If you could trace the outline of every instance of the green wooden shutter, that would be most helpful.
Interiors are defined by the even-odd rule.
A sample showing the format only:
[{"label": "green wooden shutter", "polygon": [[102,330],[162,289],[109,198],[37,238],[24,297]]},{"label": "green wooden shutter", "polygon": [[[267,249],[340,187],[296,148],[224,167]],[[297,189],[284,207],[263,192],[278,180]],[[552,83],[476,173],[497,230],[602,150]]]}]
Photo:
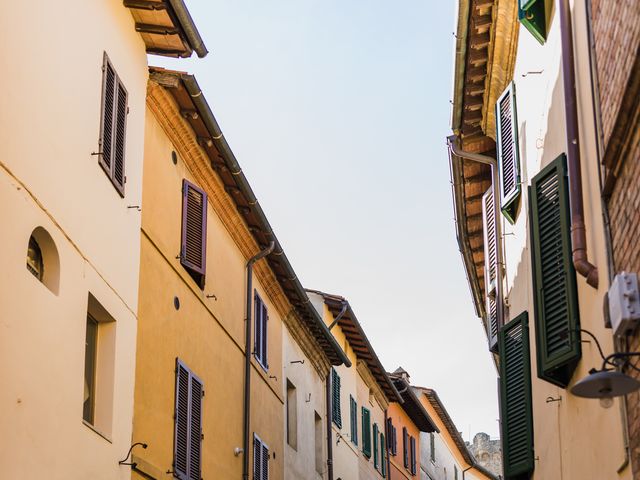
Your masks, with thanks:
[{"label": "green wooden shutter", "polygon": [[506,480],[518,478],[533,471],[534,467],[534,452],[531,389],[530,356],[527,312],[524,312],[502,328],[499,335],[500,367],[501,386],[500,391],[501,424],[503,448],[504,473]]},{"label": "green wooden shutter", "polygon": [[379,465],[378,450],[378,427],[377,423],[373,423],[373,455],[374,469],[378,469]]},{"label": "green wooden shutter", "polygon": [[357,403],[353,396],[350,396],[350,428],[351,440],[354,445],[358,445],[357,419]]},{"label": "green wooden shutter", "polygon": [[581,356],[581,345],[578,333],[579,317],[576,276],[571,256],[570,225],[570,209],[565,155],[561,155],[533,178],[529,193],[530,203],[530,215],[532,238],[531,242],[533,283],[535,299],[535,317],[538,376],[563,388],[567,386]]},{"label": "green wooden shutter", "polygon": [[497,100],[496,105],[496,136],[497,160],[499,173],[500,207],[502,212],[510,223],[514,224],[518,207],[521,191],[520,178],[520,166],[517,117],[516,112],[515,83],[511,82]]},{"label": "green wooden shutter", "polygon": [[497,348],[498,320],[498,305],[497,284],[498,280],[497,237],[495,207],[494,200],[493,189],[491,186],[485,193],[482,198],[483,233],[484,241],[484,256],[485,266],[484,270],[485,294],[487,322],[487,335],[489,343],[489,349],[495,352]]},{"label": "green wooden shutter", "polygon": [[340,378],[338,374],[335,369],[332,369],[332,411],[333,421],[338,428],[342,428],[341,410],[340,401]]},{"label": "green wooden shutter", "polygon": [[386,448],[385,437],[384,433],[380,433],[380,450],[381,456],[380,454],[381,462],[381,473],[384,479],[385,476],[386,478]]},{"label": "green wooden shutter", "polygon": [[370,412],[368,408],[362,407],[361,415],[362,417],[362,449],[363,453],[367,458],[371,458],[371,435]]},{"label": "green wooden shutter", "polygon": [[545,43],[547,36],[547,19],[549,11],[551,7],[551,0],[519,0],[518,16],[519,20],[536,39],[541,44]]}]

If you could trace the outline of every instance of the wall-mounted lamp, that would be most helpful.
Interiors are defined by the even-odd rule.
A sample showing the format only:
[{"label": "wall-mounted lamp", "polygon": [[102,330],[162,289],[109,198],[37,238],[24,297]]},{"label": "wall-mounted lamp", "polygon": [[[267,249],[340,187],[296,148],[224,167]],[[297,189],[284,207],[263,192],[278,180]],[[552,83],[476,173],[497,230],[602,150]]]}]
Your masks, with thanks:
[{"label": "wall-mounted lamp", "polygon": [[[621,352],[612,354],[604,358],[601,370],[592,369],[588,376],[577,382],[571,389],[571,393],[577,396],[587,398],[596,398],[600,400],[600,405],[604,408],[608,408],[612,406],[614,397],[626,395],[640,389],[640,382],[634,378],[611,368],[607,368],[607,364],[617,368],[626,364],[635,369],[637,368],[630,364],[626,359],[634,356],[640,356],[640,353],[631,352],[626,354]],[[622,364],[616,363],[616,360],[623,360]]]},{"label": "wall-mounted lamp", "polygon": [[132,445],[131,446],[125,458],[119,461],[119,465],[128,465],[135,469],[136,465],[136,462],[127,462],[127,461],[131,455],[132,451],[134,447],[140,445],[144,449],[146,449],[148,445],[145,443],[141,442],[137,442]]}]

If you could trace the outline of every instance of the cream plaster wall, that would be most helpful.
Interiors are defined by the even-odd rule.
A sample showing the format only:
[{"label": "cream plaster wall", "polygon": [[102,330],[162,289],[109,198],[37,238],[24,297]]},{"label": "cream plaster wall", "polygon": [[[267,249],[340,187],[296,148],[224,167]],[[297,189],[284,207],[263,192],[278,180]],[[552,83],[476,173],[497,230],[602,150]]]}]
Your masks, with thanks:
[{"label": "cream plaster wall", "polygon": [[[71,0],[63,6],[54,2],[11,2],[5,5],[0,20],[0,68],[3,74],[0,95],[0,217],[4,226],[0,256],[0,303],[4,306],[0,322],[0,408],[0,431],[12,433],[0,436],[0,460],[3,478],[38,479],[129,479],[131,469],[117,465],[131,444],[139,255],[140,213],[126,206],[140,204],[144,113],[147,72],[145,48],[130,13],[120,2]],[[91,153],[98,150],[103,54],[106,50],[129,93],[126,144],[126,198],[121,198]],[[106,405],[99,433],[82,423],[86,317],[90,292],[116,321],[107,328],[115,335],[114,350],[104,369],[111,382],[98,392],[100,409]],[[55,295],[25,269],[28,238],[37,226],[43,227],[51,236],[59,253],[59,289]],[[106,352],[98,348],[99,363]]]},{"label": "cream plaster wall", "polygon": [[[207,215],[207,264],[205,289],[201,290],[179,263],[182,179],[195,180],[182,160],[180,151],[177,165],[173,164],[171,154],[174,147],[154,115],[148,110],[146,125],[143,202],[141,284],[134,426],[134,440],[148,442],[149,448],[137,452],[152,471],[161,473],[171,468],[173,457],[173,416],[175,389],[175,358],[179,356],[204,382],[202,477],[207,478],[240,478],[243,456],[234,456],[234,448],[242,446],[243,410],[245,297],[246,287],[246,260],[210,204]],[[268,373],[252,358],[251,428],[270,448],[269,473],[271,479],[282,479],[284,474],[284,387],[282,354],[283,322],[255,275],[252,283],[268,307]],[[176,296],[180,299],[180,309],[176,310],[173,303]],[[254,458],[250,451],[250,466]]]},{"label": "cream plaster wall", "polygon": [[[359,480],[382,478],[380,472],[380,456],[379,461],[378,470],[374,469],[374,448],[373,425],[377,424],[380,432],[384,433],[385,423],[385,408],[379,403],[375,397],[370,395],[370,386],[360,373],[356,371],[357,379],[357,394],[359,427],[361,427],[361,407],[363,406],[370,409],[371,427],[371,457],[369,458],[362,454],[359,455]],[[359,446],[361,443],[362,434],[360,432],[359,439]],[[379,449],[379,438],[378,440],[378,451]],[[355,364],[353,368],[355,371]]]},{"label": "cream plaster wall", "polygon": [[[504,222],[507,282],[508,318],[513,318],[526,309],[529,313],[532,375],[535,461],[534,479],[615,478],[630,478],[629,467],[618,476],[617,471],[624,458],[622,422],[618,405],[608,410],[602,409],[596,401],[580,399],[566,391],[537,378],[535,355],[535,328],[531,276],[527,192],[526,187],[537,172],[566,150],[565,144],[564,105],[562,83],[559,15],[554,11],[548,41],[542,47],[523,28],[520,35],[514,77],[516,87],[523,187],[520,210],[514,227]],[[602,298],[609,286],[600,196],[593,118],[584,2],[574,2],[573,15],[582,164],[583,191],[589,260],[599,268],[600,286],[596,290],[587,285],[583,277],[577,276],[581,326],[597,335],[606,353],[613,351],[611,331],[605,329],[602,314]],[[591,341],[582,345],[582,357],[571,384],[587,375],[589,369],[600,366],[601,362],[595,345]],[[546,403],[546,397],[563,398],[560,402]]]},{"label": "cream plaster wall", "polygon": [[[283,384],[286,389],[286,379],[290,380],[296,389],[297,423],[297,445],[295,449],[289,445],[286,439],[286,405],[284,422],[282,427],[285,434],[284,446],[285,468],[285,479],[295,480],[300,479],[319,479],[326,478],[327,463],[326,446],[326,403],[325,378],[312,365],[309,359],[295,341],[288,329],[283,328],[283,338],[284,359],[283,366]],[[315,411],[322,417],[322,440],[321,445],[323,469],[321,474],[316,471]],[[303,360],[304,364],[291,362]]]}]

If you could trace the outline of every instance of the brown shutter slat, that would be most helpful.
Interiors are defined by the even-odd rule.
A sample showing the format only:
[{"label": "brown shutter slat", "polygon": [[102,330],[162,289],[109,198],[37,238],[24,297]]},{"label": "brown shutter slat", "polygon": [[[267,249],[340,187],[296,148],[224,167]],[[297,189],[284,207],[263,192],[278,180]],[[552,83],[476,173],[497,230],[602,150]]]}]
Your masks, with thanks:
[{"label": "brown shutter slat", "polygon": [[189,371],[187,367],[178,360],[176,362],[176,393],[175,416],[174,469],[179,478],[186,479],[188,474],[189,451]]},{"label": "brown shutter slat", "polygon": [[189,480],[200,480],[201,466],[202,421],[202,408],[203,386],[202,382],[192,373],[190,391],[191,391],[190,404],[191,409],[190,414],[190,423],[189,474]]},{"label": "brown shutter slat", "polygon": [[261,454],[262,465],[261,470],[262,476],[260,480],[268,480],[269,476],[269,468],[268,464],[269,456],[269,451],[267,446],[263,443],[262,446],[262,456]]},{"label": "brown shutter slat", "polygon": [[116,74],[105,53],[103,67],[103,86],[102,105],[101,128],[100,148],[101,148],[100,162],[105,170],[110,174],[111,172],[111,157],[113,137],[113,126],[115,103],[115,96]]},{"label": "brown shutter slat", "polygon": [[118,79],[117,86],[117,94],[115,126],[115,142],[113,156],[113,178],[114,182],[119,189],[120,193],[124,195],[125,173],[125,138],[126,128],[127,106],[127,92],[122,83]]}]

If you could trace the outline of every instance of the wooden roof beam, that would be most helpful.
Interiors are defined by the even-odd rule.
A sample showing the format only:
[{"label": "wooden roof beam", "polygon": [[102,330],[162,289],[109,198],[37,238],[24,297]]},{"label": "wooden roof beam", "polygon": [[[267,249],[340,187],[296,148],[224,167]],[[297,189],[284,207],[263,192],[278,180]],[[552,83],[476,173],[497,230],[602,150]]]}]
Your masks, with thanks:
[{"label": "wooden roof beam", "polygon": [[160,2],[148,0],[124,0],[123,4],[125,7],[134,9],[143,10],[166,10],[166,6],[164,2]]}]

